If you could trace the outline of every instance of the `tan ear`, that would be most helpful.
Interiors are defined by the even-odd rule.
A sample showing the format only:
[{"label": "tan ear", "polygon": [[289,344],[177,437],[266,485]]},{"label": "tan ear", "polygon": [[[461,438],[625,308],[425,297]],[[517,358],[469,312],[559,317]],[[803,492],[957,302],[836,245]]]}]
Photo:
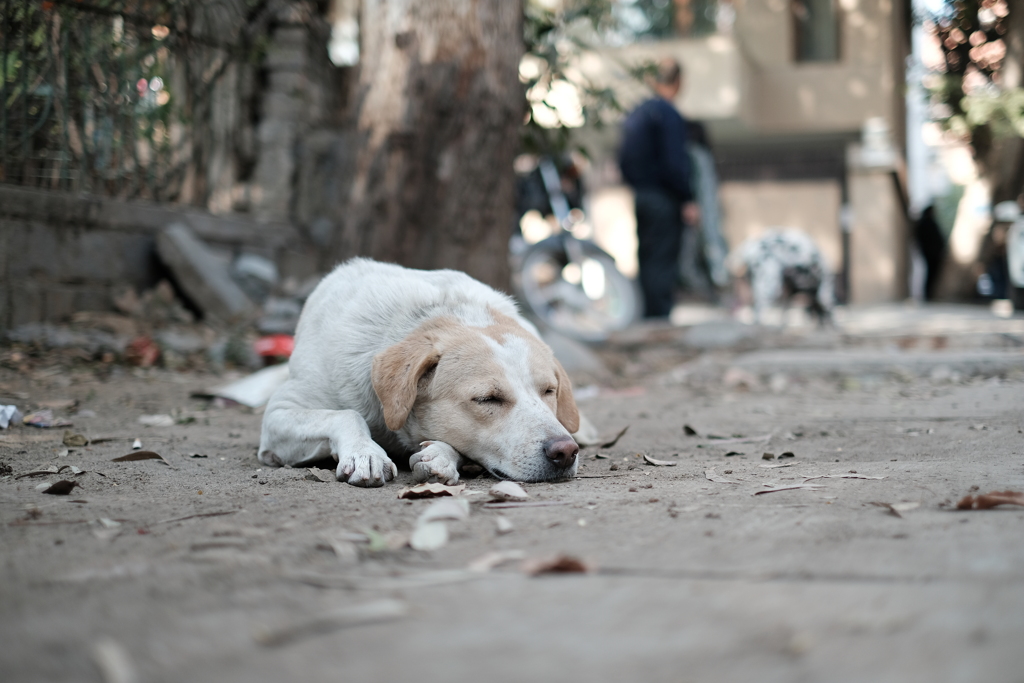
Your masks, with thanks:
[{"label": "tan ear", "polygon": [[433,336],[417,331],[401,342],[390,347],[374,357],[372,365],[371,378],[374,390],[382,404],[386,426],[391,430],[397,430],[403,427],[415,402],[419,380],[427,370],[437,364],[440,355],[435,346]]},{"label": "tan ear", "polygon": [[557,382],[556,399],[556,419],[571,433],[575,433],[579,428],[579,412],[572,393],[571,381],[563,367],[556,359],[555,364]]}]

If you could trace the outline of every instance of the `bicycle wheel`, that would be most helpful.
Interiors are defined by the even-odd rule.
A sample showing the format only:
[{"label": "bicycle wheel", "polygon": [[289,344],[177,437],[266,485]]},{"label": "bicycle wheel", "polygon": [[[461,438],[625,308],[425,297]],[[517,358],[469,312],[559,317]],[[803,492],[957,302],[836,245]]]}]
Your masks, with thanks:
[{"label": "bicycle wheel", "polygon": [[625,328],[637,319],[640,309],[640,296],[636,285],[618,270],[612,257],[592,243],[578,241],[583,258],[581,263],[575,263],[570,260],[560,239],[549,239],[531,246],[524,255],[518,281],[521,301],[534,316],[555,330],[573,338],[584,341],[602,341],[613,331]]}]

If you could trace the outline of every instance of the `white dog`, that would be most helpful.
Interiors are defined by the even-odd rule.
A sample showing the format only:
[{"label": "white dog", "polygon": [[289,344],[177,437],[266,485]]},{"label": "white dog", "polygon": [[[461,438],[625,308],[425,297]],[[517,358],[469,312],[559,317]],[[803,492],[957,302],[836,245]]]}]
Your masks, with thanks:
[{"label": "white dog", "polygon": [[450,270],[418,271],[358,258],[338,267],[321,282],[305,304],[297,327],[295,348],[289,364],[289,379],[272,395],[264,416],[258,458],[266,466],[298,466],[330,456],[338,460],[336,478],[357,486],[381,486],[398,472],[389,456],[409,456],[415,476],[455,484],[462,457],[475,461],[499,478],[527,481],[552,480],[576,475],[578,446],[569,433],[577,431],[579,419],[568,376],[530,323],[521,318],[511,299],[464,274]]}]

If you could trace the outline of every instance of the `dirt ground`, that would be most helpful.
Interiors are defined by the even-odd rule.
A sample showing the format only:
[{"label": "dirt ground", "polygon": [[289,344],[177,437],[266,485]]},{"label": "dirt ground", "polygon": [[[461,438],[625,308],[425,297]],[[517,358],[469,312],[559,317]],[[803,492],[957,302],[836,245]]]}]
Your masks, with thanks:
[{"label": "dirt ground", "polygon": [[[471,497],[469,520],[449,523],[451,542],[436,551],[416,551],[403,544],[430,501],[395,497],[412,479],[407,470],[384,488],[368,490],[310,479],[306,470],[261,468],[255,457],[261,415],[189,397],[224,378],[159,370],[102,369],[81,364],[0,370],[0,402],[31,407],[50,400],[75,399],[78,407],[56,411],[93,442],[84,448],[62,445],[63,430],[18,427],[0,432],[0,460],[13,471],[0,478],[0,664],[3,681],[361,681],[434,680],[741,681],[1024,681],[1024,507],[957,512],[955,502],[972,491],[1024,490],[1024,375],[1019,371],[973,375],[953,369],[921,376],[843,372],[744,381],[743,373],[638,373],[612,390],[584,389],[580,407],[603,434],[630,428],[614,447],[585,450],[578,480],[525,486],[532,501],[551,505],[503,509],[485,507],[486,494]],[[470,562],[494,550],[533,559],[565,554],[588,562],[591,572],[528,576],[514,560],[487,572],[468,571]],[[111,462],[131,451],[135,437],[164,460]],[[731,351],[690,357],[690,367],[729,367]],[[65,478],[79,484],[68,496],[45,495],[36,487]],[[175,426],[144,427],[140,415],[174,415]],[[85,472],[17,476],[66,464]],[[469,490],[487,492],[494,479],[466,480]],[[499,515],[513,524],[511,533],[497,533]],[[877,503],[904,504],[900,517]],[[805,482],[813,487],[754,494]],[[673,466],[646,465],[643,454]],[[765,451],[793,458],[763,460]]]}]

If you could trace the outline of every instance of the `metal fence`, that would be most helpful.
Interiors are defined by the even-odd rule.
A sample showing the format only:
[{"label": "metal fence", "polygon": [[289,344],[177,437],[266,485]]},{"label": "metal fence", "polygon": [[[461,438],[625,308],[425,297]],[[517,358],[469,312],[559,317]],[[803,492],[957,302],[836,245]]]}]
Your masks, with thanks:
[{"label": "metal fence", "polygon": [[246,117],[244,93],[238,92],[238,68],[256,69],[265,29],[268,3],[255,0],[57,0],[42,1],[0,0],[0,182],[39,188],[80,191],[116,197],[202,203],[212,137],[225,134],[216,130],[217,89],[225,87],[224,75],[234,69],[227,94],[234,119]]}]

